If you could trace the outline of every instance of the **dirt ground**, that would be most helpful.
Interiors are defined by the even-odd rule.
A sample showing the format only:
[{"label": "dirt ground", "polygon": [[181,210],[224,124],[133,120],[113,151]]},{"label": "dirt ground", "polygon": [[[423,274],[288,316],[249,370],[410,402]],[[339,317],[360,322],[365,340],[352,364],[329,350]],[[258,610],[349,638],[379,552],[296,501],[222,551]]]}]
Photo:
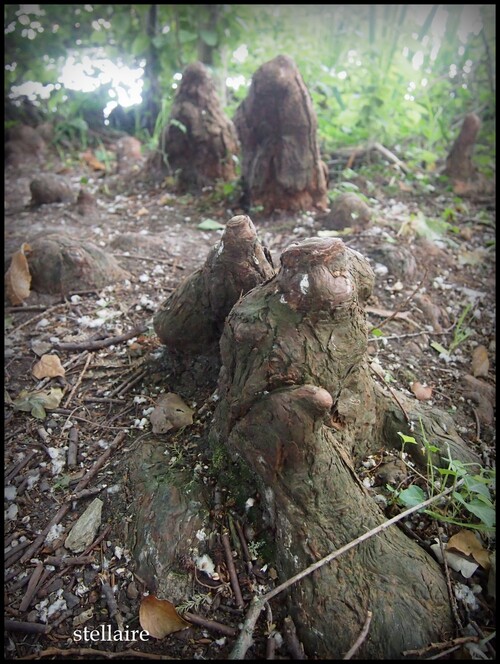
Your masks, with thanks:
[{"label": "dirt ground", "polygon": [[[74,156],[63,161],[54,152],[41,164],[7,167],[5,174],[5,260],[7,269],[12,253],[38,235],[54,231],[92,242],[115,256],[130,278],[96,290],[86,287],[57,296],[32,292],[21,306],[5,301],[5,562],[4,595],[6,626],[4,655],[7,659],[74,658],[227,659],[246,611],[236,607],[224,555],[219,562],[220,584],[193,572],[192,594],[183,603],[199,622],[160,640],[82,643],[75,640],[75,630],[114,624],[118,614],[131,629],[139,629],[139,605],[146,588],[130,552],[130,507],[136,489],[127,482],[127,459],[151,434],[149,415],[161,392],[174,391],[194,410],[193,426],[159,435],[169,465],[178,463],[206,486],[215,532],[221,520],[215,506],[216,490],[223,490],[224,514],[241,523],[251,552],[251,579],[246,578],[243,554],[232,541],[246,608],[252,596],[285,580],[277,578],[264,531],[257,533],[249,518],[254,498],[243,504],[233,477],[221,477],[204,445],[214,407],[217,367],[197,364],[179,373],[152,329],[152,317],[166,297],[184,278],[201,265],[223,230],[201,230],[198,224],[209,219],[224,223],[241,211],[210,188],[199,195],[176,195],[165,183],[153,184],[138,176],[125,180],[111,171],[105,174]],[[373,219],[366,228],[341,235],[346,244],[369,258],[377,276],[375,290],[365,311],[371,333],[369,350],[375,376],[391,389],[422,399],[452,414],[460,435],[480,454],[487,469],[495,468],[494,401],[496,361],[495,296],[495,195],[459,196],[437,178],[409,179],[384,163],[352,172],[347,180],[340,172],[331,173],[330,191],[357,191],[367,196]],[[453,604],[465,630],[456,633],[475,645],[495,630],[494,600],[487,593],[489,573],[480,566],[469,579],[450,569],[450,586],[467,588]],[[326,232],[323,216],[315,213],[277,213],[265,219],[257,209],[248,212],[277,266],[281,251],[292,242]],[[83,180],[95,204],[81,215],[75,203],[54,203],[31,208],[29,183],[41,171],[64,173],[77,194]],[[293,659],[293,645],[284,629],[285,605],[279,597],[271,603],[273,618],[261,618],[248,657]],[[64,541],[74,522],[96,496],[104,501],[100,531],[80,561],[68,561]],[[63,400],[42,419],[12,406],[21,391],[46,390],[62,387]],[[58,351],[65,377],[38,379],[31,373],[41,354],[50,353],[54,344],[72,342],[76,349]],[[421,515],[407,526],[427,548],[437,535],[437,522]],[[438,653],[440,657],[479,658],[461,642],[450,642],[417,657]],[[85,349],[86,341],[122,335],[142,325],[146,330],[137,336],[97,349]],[[375,468],[386,458],[381,454],[358,470],[362,479],[372,487]],[[83,477],[100,460],[105,461],[78,498],[73,497]],[[69,468],[65,459],[71,443],[78,447],[77,463]],[[494,659],[492,640],[482,650],[482,659]],[[458,525],[443,524],[445,538],[461,530]],[[483,536],[484,550],[494,551],[494,536]],[[270,654],[268,633],[274,634],[274,653]],[[63,517],[55,524],[54,517],[66,506]],[[416,479],[408,476],[404,487]]]}]

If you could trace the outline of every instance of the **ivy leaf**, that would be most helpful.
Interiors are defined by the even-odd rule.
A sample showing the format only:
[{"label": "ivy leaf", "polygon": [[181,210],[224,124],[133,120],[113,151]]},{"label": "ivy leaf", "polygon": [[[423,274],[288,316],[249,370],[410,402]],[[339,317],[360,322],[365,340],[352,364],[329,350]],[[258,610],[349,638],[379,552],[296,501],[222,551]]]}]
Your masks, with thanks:
[{"label": "ivy leaf", "polygon": [[25,390],[21,391],[17,398],[12,403],[13,407],[17,410],[28,412],[38,419],[45,419],[46,415],[45,409],[54,409],[58,407],[63,397],[63,391],[59,388],[51,388],[50,390],[30,392]]},{"label": "ivy leaf", "polygon": [[179,31],[179,40],[181,44],[196,40],[197,39],[197,35],[195,33],[182,29],[180,30]]},{"label": "ivy leaf", "polygon": [[406,507],[409,508],[414,506],[426,500],[426,496],[424,492],[420,487],[416,485],[412,485],[406,489],[401,492],[398,497],[398,501]]},{"label": "ivy leaf", "polygon": [[203,230],[220,230],[225,229],[225,225],[212,219],[206,219],[198,225],[197,228]]}]

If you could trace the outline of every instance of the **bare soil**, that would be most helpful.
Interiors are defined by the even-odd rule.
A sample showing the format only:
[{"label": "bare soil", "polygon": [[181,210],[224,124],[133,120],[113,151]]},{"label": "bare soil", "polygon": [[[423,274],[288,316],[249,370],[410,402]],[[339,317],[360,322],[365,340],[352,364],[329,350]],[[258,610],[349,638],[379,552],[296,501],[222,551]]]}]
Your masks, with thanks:
[{"label": "bare soil", "polygon": [[[181,370],[162,347],[152,328],[152,317],[166,297],[191,272],[201,266],[222,230],[203,231],[197,226],[207,218],[224,223],[242,211],[210,187],[198,196],[174,194],[168,183],[154,184],[139,175],[125,180],[116,174],[94,171],[86,161],[68,157],[63,164],[55,153],[42,164],[7,167],[5,174],[5,255],[7,268],[11,254],[39,233],[63,232],[106,248],[130,274],[130,279],[99,289],[49,295],[32,292],[20,307],[5,301],[5,574],[4,581],[5,619],[29,626],[6,624],[4,656],[8,659],[129,657],[159,659],[227,659],[246,611],[236,605],[223,552],[208,549],[219,567],[219,584],[195,570],[193,561],[185,561],[192,578],[192,591],[183,604],[204,623],[157,640],[118,642],[76,642],[74,630],[115,624],[116,611],[132,629],[139,629],[139,605],[147,586],[137,575],[130,549],[134,487],[127,479],[127,460],[151,434],[150,413],[160,393],[173,390],[195,411],[193,426],[155,436],[163,445],[166,463],[181,466],[185,474],[204,485],[215,534],[229,518],[241,524],[252,554],[251,574],[234,539],[235,562],[246,608],[254,593],[261,593],[286,579],[276,579],[269,535],[252,513],[258,509],[258,495],[242,496],[242,484],[232,473],[221,477],[206,441],[214,406],[218,362],[196,361]],[[459,198],[439,178],[409,181],[388,166],[362,170],[349,182],[368,198],[373,220],[367,227],[342,235],[347,245],[369,257],[377,275],[375,291],[365,310],[370,328],[381,330],[371,335],[369,349],[375,375],[390,388],[415,397],[415,383],[432,388],[429,402],[452,414],[461,436],[480,454],[487,469],[495,466],[494,434],[495,348],[495,197],[488,194]],[[293,242],[324,231],[321,215],[313,213],[278,213],[265,217],[257,210],[249,210],[260,237],[278,266],[281,251]],[[468,630],[475,624],[478,631],[458,631],[455,636],[489,636],[495,625],[494,602],[487,592],[488,572],[479,567],[469,579],[450,569],[450,587],[467,586],[476,599],[475,605],[455,598],[455,611]],[[29,182],[41,171],[64,173],[78,194],[83,178],[96,203],[82,215],[72,202],[30,207]],[[64,541],[74,522],[97,495],[104,501],[100,532],[81,563],[68,564]],[[41,420],[11,405],[22,391],[46,390],[54,386],[64,389],[63,400]],[[271,603],[273,628],[261,617],[248,657],[265,660],[269,629],[286,637],[284,600],[279,597]],[[77,348],[57,352],[66,371],[64,378],[37,380],[31,372],[40,355],[58,343],[73,342]],[[375,471],[389,459],[384,450],[359,470],[360,478],[386,496],[388,516],[395,514],[385,484],[392,479]],[[406,531],[428,549],[438,534],[438,523],[421,514],[406,525]],[[114,440],[117,447],[86,487],[91,492],[74,499],[75,488]],[[123,335],[141,325],[147,330],[136,337],[94,350],[85,349],[85,342]],[[24,563],[22,558],[64,505],[70,505],[57,530],[53,528]],[[275,659],[295,659],[290,638],[276,640]],[[452,642],[445,647],[412,656],[417,659],[457,646],[460,658],[475,658],[465,646]],[[71,437],[78,450],[76,466],[68,467],[65,463]],[[341,173],[333,173],[329,189],[343,190]],[[419,479],[405,473],[393,486],[408,486]],[[441,524],[446,538],[461,530],[459,525]],[[494,551],[494,537],[483,537],[483,548]],[[484,346],[482,367],[472,358]],[[482,658],[494,659],[491,641]],[[232,637],[220,631],[220,625],[234,629]],[[432,342],[452,351],[443,356]],[[116,607],[103,589],[108,583]],[[36,633],[34,625],[46,625],[45,633]]]}]

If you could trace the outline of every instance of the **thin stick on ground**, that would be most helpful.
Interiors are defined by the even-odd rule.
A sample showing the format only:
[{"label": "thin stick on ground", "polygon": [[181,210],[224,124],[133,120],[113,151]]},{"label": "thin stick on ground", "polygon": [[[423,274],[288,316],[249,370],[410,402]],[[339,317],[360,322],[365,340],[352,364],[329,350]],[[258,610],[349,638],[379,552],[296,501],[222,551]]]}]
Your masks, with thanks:
[{"label": "thin stick on ground", "polygon": [[346,660],[350,660],[359,649],[366,638],[368,634],[370,625],[373,615],[372,611],[368,611],[366,619],[361,632],[359,636],[356,641],[346,654],[343,659]]},{"label": "thin stick on ground", "polygon": [[379,329],[390,321],[396,318],[397,314],[400,313],[413,297],[421,288],[427,276],[428,270],[426,267],[424,274],[422,278],[415,288],[405,300],[396,309],[390,316],[385,319],[378,325],[374,327],[369,330],[369,335],[374,329]]},{"label": "thin stick on ground", "polygon": [[230,654],[228,659],[244,659],[246,652],[251,645],[253,632],[259,616],[266,603],[287,588],[361,543],[382,532],[399,521],[441,499],[456,489],[464,480],[460,480],[457,484],[434,496],[408,509],[360,536],[349,543],[306,568],[264,595],[253,598],[239,636]]},{"label": "thin stick on ground", "polygon": [[72,400],[81,382],[91,360],[93,356],[92,353],[88,353],[85,364],[79,376],[68,397],[63,405],[64,408],[67,408]]},{"label": "thin stick on ground", "polygon": [[148,330],[147,325],[142,324],[136,327],[124,334],[99,340],[76,343],[66,343],[54,344],[53,348],[59,351],[64,350],[68,351],[83,350],[99,350],[123,342],[139,335]]},{"label": "thin stick on ground", "polygon": [[242,608],[244,604],[234,564],[228,533],[224,532],[222,535],[222,541],[225,553],[226,561],[235,598],[237,607]]}]

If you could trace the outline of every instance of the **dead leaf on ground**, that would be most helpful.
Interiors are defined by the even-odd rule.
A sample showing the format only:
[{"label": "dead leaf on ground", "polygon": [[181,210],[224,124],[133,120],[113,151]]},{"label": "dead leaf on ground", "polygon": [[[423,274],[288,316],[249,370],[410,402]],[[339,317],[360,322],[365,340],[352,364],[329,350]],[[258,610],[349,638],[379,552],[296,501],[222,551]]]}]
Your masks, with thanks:
[{"label": "dead leaf on ground", "polygon": [[46,415],[45,409],[54,409],[59,406],[63,396],[63,391],[59,388],[52,388],[48,390],[29,392],[23,389],[12,403],[13,407],[17,410],[28,412],[38,419],[45,419]]},{"label": "dead leaf on ground", "polygon": [[411,385],[411,390],[414,394],[418,400],[422,400],[422,401],[431,399],[433,391],[432,387],[422,385],[420,382],[416,381]]},{"label": "dead leaf on ground", "polygon": [[178,429],[192,424],[194,411],[188,406],[184,402],[176,393],[167,393],[160,396],[155,407],[150,416],[153,433],[165,433],[173,429]]},{"label": "dead leaf on ground", "polygon": [[167,600],[161,600],[152,595],[150,595],[142,599],[139,611],[139,621],[142,629],[147,631],[150,636],[157,639],[162,639],[166,636],[172,633],[189,628],[191,624],[182,618],[177,612],[173,604]]},{"label": "dead leaf on ground", "polygon": [[481,543],[473,532],[469,530],[463,529],[452,536],[448,542],[448,549],[453,549],[454,551],[458,551],[468,556],[472,556],[476,562],[480,564],[484,569],[488,569],[490,566],[490,555],[488,551],[484,549]]},{"label": "dead leaf on ground", "polygon": [[59,357],[56,355],[52,355],[44,354],[41,358],[35,365],[32,370],[33,375],[40,380],[47,377],[50,378],[60,376],[65,377],[65,370],[60,361]]},{"label": "dead leaf on ground", "polygon": [[485,346],[480,345],[475,348],[472,357],[472,373],[474,377],[487,377],[489,369],[489,363],[488,352]]},{"label": "dead leaf on ground", "polygon": [[23,243],[20,249],[13,254],[10,265],[5,275],[6,294],[12,305],[17,305],[21,304],[30,295],[31,276],[26,256],[26,252],[28,252],[32,249],[28,243]]},{"label": "dead leaf on ground", "polygon": [[93,155],[91,151],[86,151],[81,155],[82,159],[86,162],[88,166],[94,170],[99,171],[106,171],[106,166],[101,162]]}]

